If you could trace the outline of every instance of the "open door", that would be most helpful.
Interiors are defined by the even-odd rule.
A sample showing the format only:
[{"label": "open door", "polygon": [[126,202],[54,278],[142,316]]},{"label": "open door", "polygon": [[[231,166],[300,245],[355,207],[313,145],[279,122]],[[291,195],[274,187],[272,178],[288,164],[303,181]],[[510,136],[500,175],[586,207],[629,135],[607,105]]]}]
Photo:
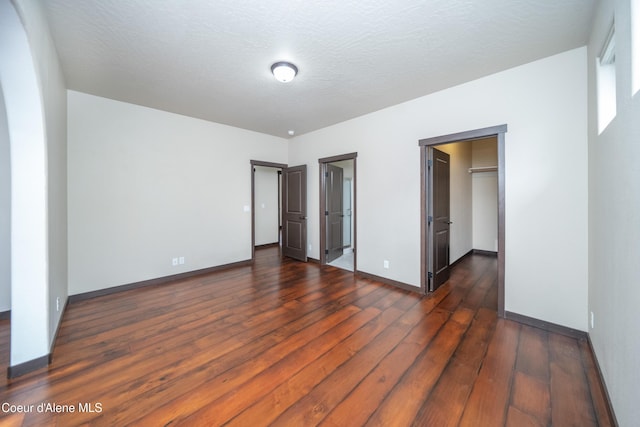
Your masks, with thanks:
[{"label": "open door", "polygon": [[352,178],[348,178],[343,181],[343,211],[344,215],[343,228],[343,248],[350,248],[352,239],[351,235],[352,231]]},{"label": "open door", "polygon": [[430,291],[434,291],[449,278],[450,232],[450,162],[448,154],[431,147],[429,174],[431,185],[431,212],[428,217],[431,239],[431,252],[429,274]]},{"label": "open door", "polygon": [[326,179],[326,208],[325,215],[327,223],[327,246],[326,263],[332,262],[343,254],[344,221],[343,202],[343,180],[344,172],[342,168],[331,164],[327,164]]},{"label": "open door", "polygon": [[307,200],[306,165],[302,165],[283,169],[283,208],[282,255],[305,262],[307,261],[307,232],[306,228],[307,212]]}]

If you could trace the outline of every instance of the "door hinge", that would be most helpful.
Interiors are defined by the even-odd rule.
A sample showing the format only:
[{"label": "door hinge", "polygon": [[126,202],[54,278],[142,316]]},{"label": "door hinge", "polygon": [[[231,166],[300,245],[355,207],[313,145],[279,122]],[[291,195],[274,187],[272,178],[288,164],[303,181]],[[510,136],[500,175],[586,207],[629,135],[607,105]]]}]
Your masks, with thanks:
[{"label": "door hinge", "polygon": [[430,225],[433,221],[433,217],[432,216],[428,216],[428,222]]},{"label": "door hinge", "polygon": [[432,167],[433,166],[433,162],[430,158],[427,162],[428,167]]},{"label": "door hinge", "polygon": [[329,176],[329,172],[325,172],[325,177],[328,178]]},{"label": "door hinge", "polygon": [[433,274],[432,272],[428,272],[428,279],[433,279]]},{"label": "door hinge", "polygon": [[328,255],[329,254],[329,250],[327,249],[325,249],[325,255]]},{"label": "door hinge", "polygon": [[325,216],[328,216],[329,214],[329,212],[327,211],[325,211]]}]

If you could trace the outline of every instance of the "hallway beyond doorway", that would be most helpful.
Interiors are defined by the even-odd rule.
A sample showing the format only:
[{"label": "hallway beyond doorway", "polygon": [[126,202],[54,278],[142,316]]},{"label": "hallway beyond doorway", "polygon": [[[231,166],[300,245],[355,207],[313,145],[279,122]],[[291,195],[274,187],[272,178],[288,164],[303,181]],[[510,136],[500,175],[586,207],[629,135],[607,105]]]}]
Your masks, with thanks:
[{"label": "hallway beyond doorway", "polygon": [[353,250],[349,248],[343,250],[343,255],[332,261],[327,264],[336,267],[353,272],[354,270],[354,255]]}]

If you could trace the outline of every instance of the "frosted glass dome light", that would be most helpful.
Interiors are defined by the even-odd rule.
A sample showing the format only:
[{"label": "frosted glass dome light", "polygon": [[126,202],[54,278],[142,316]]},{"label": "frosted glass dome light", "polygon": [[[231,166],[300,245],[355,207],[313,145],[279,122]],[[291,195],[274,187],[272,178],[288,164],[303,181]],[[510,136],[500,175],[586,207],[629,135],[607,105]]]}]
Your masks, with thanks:
[{"label": "frosted glass dome light", "polygon": [[275,78],[279,81],[284,83],[289,82],[295,77],[298,71],[297,67],[295,65],[288,62],[278,62],[271,65],[271,70]]}]

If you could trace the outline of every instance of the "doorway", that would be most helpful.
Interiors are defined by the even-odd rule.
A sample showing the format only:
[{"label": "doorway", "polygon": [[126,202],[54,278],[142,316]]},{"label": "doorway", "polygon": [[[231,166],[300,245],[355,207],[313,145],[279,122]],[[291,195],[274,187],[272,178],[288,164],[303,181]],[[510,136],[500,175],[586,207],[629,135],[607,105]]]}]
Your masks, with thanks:
[{"label": "doorway", "polygon": [[253,171],[254,175],[254,187],[253,204],[255,211],[255,216],[254,230],[255,238],[254,247],[260,247],[276,245],[280,245],[281,241],[281,187],[282,169],[278,168],[254,165]]},{"label": "doorway", "polygon": [[354,272],[356,271],[356,163],[357,152],[343,155],[319,159],[320,173],[320,260],[322,265],[328,264],[343,269]]},{"label": "doorway", "polygon": [[[419,144],[421,151],[421,289],[425,293],[437,288],[434,275],[435,268],[442,268],[442,265],[436,266],[437,250],[435,241],[437,232],[434,222],[434,203],[438,204],[438,200],[434,200],[434,192],[433,188],[434,176],[433,160],[434,146],[441,150],[446,144],[457,145],[474,141],[491,139],[495,140],[496,152],[495,159],[498,163],[490,166],[497,175],[497,201],[494,202],[494,206],[497,210],[497,233],[495,244],[495,252],[481,250],[477,252],[492,252],[497,255],[498,307],[498,315],[504,317],[505,223],[505,160],[504,151],[506,125],[492,127],[420,140]],[[449,239],[454,238],[456,229],[455,224],[447,233]],[[470,176],[474,172],[474,168],[469,167],[467,172]],[[448,218],[449,225],[456,222],[454,217],[453,222]],[[484,166],[478,170],[488,170]],[[452,198],[456,192],[452,192]],[[451,248],[447,246],[447,252]]]},{"label": "doorway", "polygon": [[[307,207],[306,192],[306,165],[291,167],[285,164],[261,161],[251,159],[251,252],[251,261],[255,261],[255,247],[278,243],[282,255],[301,261],[307,262],[307,252],[306,211]],[[273,214],[277,209],[277,222]],[[273,189],[273,184],[277,184],[277,189]],[[259,200],[255,199],[259,196],[264,196]],[[266,230],[262,229],[262,225],[266,225]],[[271,244],[266,240],[274,240]],[[256,235],[265,231],[265,234]],[[262,191],[263,185],[266,191]],[[268,203],[265,198],[270,199]],[[269,209],[267,203],[271,205]],[[275,237],[277,232],[277,241]]]},{"label": "doorway", "polygon": [[[277,163],[251,160],[251,232],[252,262],[255,257],[255,252],[256,246],[261,246],[271,243],[276,243],[281,246],[282,175],[282,171],[288,165]],[[273,205],[275,201],[276,206]]]}]

